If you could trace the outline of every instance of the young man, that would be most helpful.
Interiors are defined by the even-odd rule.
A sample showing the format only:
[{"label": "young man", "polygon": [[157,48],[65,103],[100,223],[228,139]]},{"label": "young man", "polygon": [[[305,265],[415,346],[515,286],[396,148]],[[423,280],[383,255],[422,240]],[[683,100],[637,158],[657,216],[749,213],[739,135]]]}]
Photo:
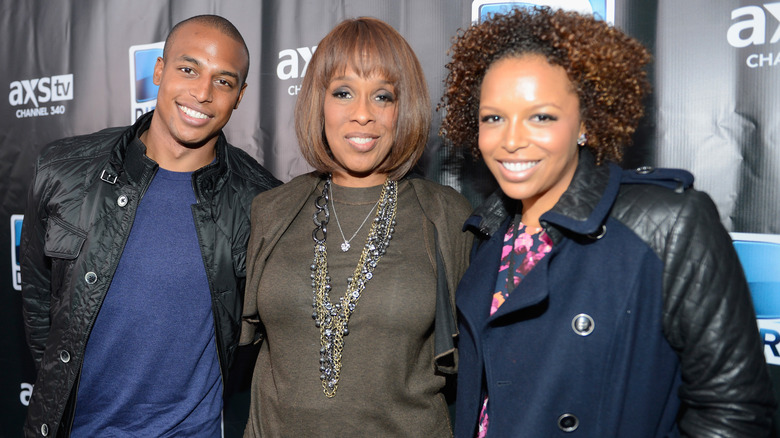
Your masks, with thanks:
[{"label": "young man", "polygon": [[237,29],[224,18],[207,15],[190,18],[176,25],[167,37],[163,54],[155,66],[154,81],[159,87],[156,111],[141,117],[132,127],[107,129],[94,134],[60,140],[48,146],[37,161],[23,227],[21,264],[25,326],[38,373],[24,431],[27,436],[221,436],[222,387],[237,343],[245,278],[246,247],[250,231],[249,210],[254,195],[280,183],[244,152],[228,144],[221,131],[242,99],[249,62],[247,47]]}]

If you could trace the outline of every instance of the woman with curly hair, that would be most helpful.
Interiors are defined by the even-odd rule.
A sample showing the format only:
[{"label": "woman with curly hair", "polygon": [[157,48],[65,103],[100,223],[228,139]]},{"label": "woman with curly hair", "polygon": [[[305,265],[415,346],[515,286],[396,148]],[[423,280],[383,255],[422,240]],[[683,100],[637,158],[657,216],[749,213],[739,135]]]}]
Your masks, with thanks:
[{"label": "woman with curly hair", "polygon": [[476,235],[471,264],[457,290],[460,364],[457,393],[456,436],[545,437],[571,432],[590,437],[734,436],[759,437],[769,433],[774,401],[746,281],[728,235],[709,196],[692,188],[693,175],[681,170],[642,168],[626,172],[616,165],[643,115],[643,100],[649,88],[644,70],[651,58],[641,44],[606,23],[572,12],[518,9],[506,15],[495,16],[462,32],[452,47],[443,105],[446,113],[441,132],[456,146],[466,147],[483,159],[500,187],[466,222],[466,228]]}]

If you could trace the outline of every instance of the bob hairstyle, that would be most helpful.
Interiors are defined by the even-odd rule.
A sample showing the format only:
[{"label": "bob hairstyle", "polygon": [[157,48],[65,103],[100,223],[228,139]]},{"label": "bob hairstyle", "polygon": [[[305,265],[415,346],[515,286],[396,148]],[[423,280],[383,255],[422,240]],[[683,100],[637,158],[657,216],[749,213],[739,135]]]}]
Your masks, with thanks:
[{"label": "bob hairstyle", "polygon": [[295,107],[295,130],[301,152],[309,164],[321,173],[331,173],[335,170],[345,170],[333,158],[324,133],[324,103],[327,89],[332,79],[343,74],[350,67],[363,78],[376,74],[381,76],[395,87],[397,116],[394,141],[388,156],[375,172],[387,173],[391,180],[401,179],[416,163],[425,149],[431,122],[430,99],[424,74],[416,55],[402,36],[389,25],[375,18],[361,17],[343,21],[328,33],[319,44],[308,66]]},{"label": "bob hairstyle", "polygon": [[484,22],[462,31],[451,48],[452,60],[447,65],[448,75],[445,81],[445,91],[440,108],[444,108],[446,112],[440,131],[455,147],[468,147],[475,157],[479,157],[478,140],[478,115],[481,85],[486,72],[494,62],[507,57],[521,57],[525,55],[541,55],[551,64],[563,67],[579,98],[581,116],[587,135],[587,146],[594,152],[598,164],[606,160],[618,162],[622,159],[624,147],[631,143],[631,138],[644,112],[643,100],[650,89],[643,67],[652,59],[647,51],[639,42],[604,22],[587,15],[546,8],[526,9],[518,8],[505,15],[494,15]]}]

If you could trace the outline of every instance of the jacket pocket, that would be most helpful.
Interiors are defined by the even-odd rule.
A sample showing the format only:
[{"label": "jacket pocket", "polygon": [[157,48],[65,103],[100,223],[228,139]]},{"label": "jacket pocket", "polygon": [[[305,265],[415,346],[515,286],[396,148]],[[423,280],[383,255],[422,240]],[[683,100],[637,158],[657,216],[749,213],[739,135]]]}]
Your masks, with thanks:
[{"label": "jacket pocket", "polygon": [[51,259],[51,287],[52,297],[55,301],[59,301],[63,291],[63,285],[68,284],[73,268],[76,259],[79,255],[86,239],[86,233],[67,223],[63,220],[57,217],[51,217],[48,221],[44,249],[44,254]]},{"label": "jacket pocket", "polygon": [[47,224],[44,252],[47,257],[69,260],[73,260],[78,256],[86,239],[86,233],[68,224],[63,220],[57,217],[51,217]]}]

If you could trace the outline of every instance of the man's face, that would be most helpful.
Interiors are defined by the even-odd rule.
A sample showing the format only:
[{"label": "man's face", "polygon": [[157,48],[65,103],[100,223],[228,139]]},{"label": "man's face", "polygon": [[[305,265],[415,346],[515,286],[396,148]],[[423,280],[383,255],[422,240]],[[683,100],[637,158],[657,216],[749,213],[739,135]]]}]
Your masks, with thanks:
[{"label": "man's face", "polygon": [[164,59],[158,57],[153,77],[154,83],[159,86],[155,116],[160,118],[163,136],[168,135],[176,142],[189,148],[198,148],[209,142],[215,142],[220,131],[228,121],[234,109],[238,108],[246,86],[244,77],[248,61],[242,45],[217,29],[197,23],[189,23],[182,26],[175,34]]}]

